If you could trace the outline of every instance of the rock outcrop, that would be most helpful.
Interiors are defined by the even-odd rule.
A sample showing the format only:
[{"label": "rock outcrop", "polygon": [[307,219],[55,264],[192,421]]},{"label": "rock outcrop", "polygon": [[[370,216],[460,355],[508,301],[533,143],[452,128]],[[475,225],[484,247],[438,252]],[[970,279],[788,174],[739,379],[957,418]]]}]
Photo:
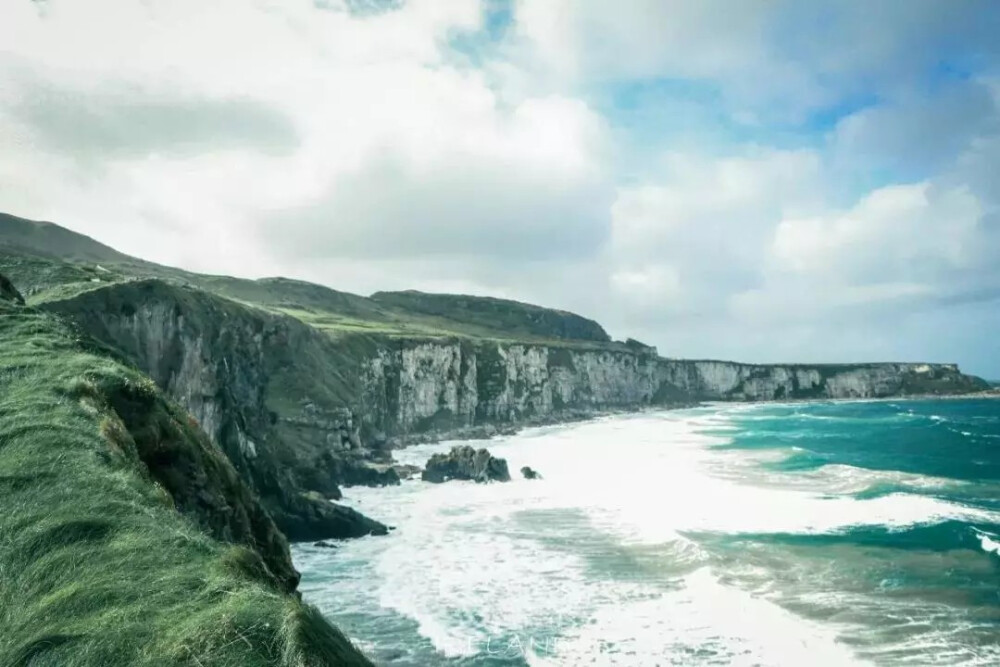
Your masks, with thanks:
[{"label": "rock outcrop", "polygon": [[170,496],[179,512],[190,516],[210,534],[220,540],[252,546],[260,555],[268,570],[284,590],[295,591],[300,577],[292,564],[287,541],[253,493],[222,454],[188,416],[166,401],[149,379],[121,374],[108,374],[103,376],[92,376],[89,382],[79,384],[76,390],[78,400],[109,408],[111,416],[104,424],[104,435],[116,449],[134,454],[144,465],[149,474]]},{"label": "rock outcrop", "polygon": [[317,492],[306,492],[286,499],[281,504],[272,504],[269,511],[290,541],[317,541],[333,538],[339,539],[363,537],[370,535],[385,535],[389,532],[386,526],[350,508],[330,502]]},{"label": "rock outcrop", "polygon": [[479,482],[498,481],[502,482],[511,481],[506,459],[493,457],[485,447],[477,450],[468,445],[455,447],[447,454],[440,453],[432,456],[427,463],[421,477],[424,482],[441,483],[451,480],[465,480]]},{"label": "rock outcrop", "polygon": [[530,467],[524,465],[520,471],[524,479],[531,480],[541,479],[541,475]]}]

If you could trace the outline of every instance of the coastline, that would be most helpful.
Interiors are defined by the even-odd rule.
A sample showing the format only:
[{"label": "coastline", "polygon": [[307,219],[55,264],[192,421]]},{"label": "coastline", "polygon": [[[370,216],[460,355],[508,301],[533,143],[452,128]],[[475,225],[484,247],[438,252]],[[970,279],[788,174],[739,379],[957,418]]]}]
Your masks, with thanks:
[{"label": "coastline", "polygon": [[[690,401],[656,405],[588,410],[572,410],[540,416],[516,423],[488,424],[452,429],[409,434],[392,438],[393,445],[381,451],[388,455],[391,460],[369,461],[369,466],[390,469],[405,466],[393,458],[393,453],[413,446],[451,442],[467,442],[492,441],[505,437],[517,436],[530,429],[586,423],[609,417],[717,406],[804,405],[823,403],[879,403],[905,401],[946,400],[1000,400],[1000,387],[989,390],[969,393],[931,394],[918,394],[878,397],[810,398],[764,401]],[[372,485],[355,483],[343,483],[342,487],[347,488]]]}]

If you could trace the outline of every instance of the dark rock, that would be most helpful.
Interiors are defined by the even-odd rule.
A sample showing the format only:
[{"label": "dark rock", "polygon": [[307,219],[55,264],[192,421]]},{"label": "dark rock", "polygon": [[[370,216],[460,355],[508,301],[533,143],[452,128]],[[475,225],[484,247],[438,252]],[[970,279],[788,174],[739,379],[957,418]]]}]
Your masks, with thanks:
[{"label": "dark rock", "polygon": [[527,466],[520,468],[520,471],[525,479],[532,480],[541,479],[541,476],[538,472]]},{"label": "dark rock", "polygon": [[339,478],[343,486],[358,486],[379,487],[399,485],[401,480],[396,470],[390,465],[371,463],[365,461],[351,460],[341,460],[339,468]]},{"label": "dark rock", "polygon": [[476,450],[469,445],[454,447],[448,454],[435,454],[428,461],[421,477],[424,481],[439,483],[454,479],[480,482],[497,481],[511,481],[506,460],[494,457],[484,448]]},{"label": "dark rock", "polygon": [[297,462],[287,467],[288,475],[281,485],[283,489],[297,488],[301,491],[312,491],[329,500],[341,500],[342,492],[336,481],[340,476],[340,472],[343,461],[340,457],[328,452],[310,462]]},{"label": "dark rock", "polygon": [[[254,491],[280,531],[293,541],[309,541],[386,533],[388,528],[350,509],[333,505],[328,499],[338,499],[341,461],[361,457],[349,448],[358,423],[351,411],[315,397],[313,378],[328,376],[317,360],[328,359],[335,353],[330,338],[291,318],[276,317],[200,291],[155,280],[140,280],[86,292],[73,299],[47,303],[43,308],[71,318],[80,329],[149,375],[164,391],[183,404],[214,443],[220,447],[239,474]],[[194,347],[201,351],[200,362],[183,374],[183,351]],[[270,401],[277,395],[296,407],[274,412]],[[160,341],[157,354],[149,353],[151,341]],[[335,433],[334,452],[326,436]]]},{"label": "dark rock", "polygon": [[373,447],[368,450],[368,459],[374,462],[390,464],[394,462],[394,460],[391,449],[387,448],[381,448]]},{"label": "dark rock", "polygon": [[290,541],[306,541],[311,542],[330,539],[343,539],[375,535],[387,535],[388,527],[350,508],[332,502],[315,493],[311,492],[284,498],[281,502],[265,502],[275,521]]},{"label": "dark rock", "polygon": [[21,305],[25,304],[24,298],[9,279],[1,273],[0,275],[0,299],[11,301]]},{"label": "dark rock", "polygon": [[329,549],[338,549],[339,545],[326,541],[318,541],[313,544],[314,547]]}]

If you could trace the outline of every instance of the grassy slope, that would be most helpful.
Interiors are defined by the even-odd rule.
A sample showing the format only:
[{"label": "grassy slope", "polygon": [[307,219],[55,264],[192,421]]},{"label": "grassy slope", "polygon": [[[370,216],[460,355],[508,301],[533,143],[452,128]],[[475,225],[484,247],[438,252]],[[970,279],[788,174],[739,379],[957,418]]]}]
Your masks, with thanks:
[{"label": "grassy slope", "polygon": [[410,290],[401,292],[379,292],[371,296],[371,300],[385,307],[395,308],[404,312],[445,322],[452,326],[472,326],[485,331],[502,332],[510,336],[520,338],[552,338],[603,343],[610,342],[610,338],[601,326],[596,322],[571,313],[505,299],[447,294],[434,294]]},{"label": "grassy slope", "polygon": [[99,262],[128,262],[131,258],[88,237],[51,223],[28,220],[0,212],[0,236],[4,238],[4,243],[20,251],[71,260]]},{"label": "grassy slope", "polygon": [[276,588],[253,550],[213,540],[191,520],[178,513],[168,492],[151,479],[134,449],[135,442],[105,398],[107,387],[130,387],[139,394],[156,392],[149,379],[91,351],[56,317],[0,301],[0,500],[0,664],[77,666],[136,665],[188,665],[248,667],[260,665],[356,665],[369,664],[315,610]]}]

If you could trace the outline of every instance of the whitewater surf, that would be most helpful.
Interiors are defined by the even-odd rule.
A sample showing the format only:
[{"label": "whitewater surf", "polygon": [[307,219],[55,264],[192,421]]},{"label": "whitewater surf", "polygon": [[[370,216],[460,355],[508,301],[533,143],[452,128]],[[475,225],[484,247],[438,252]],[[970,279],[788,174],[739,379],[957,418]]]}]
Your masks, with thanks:
[{"label": "whitewater surf", "polygon": [[[709,665],[1000,664],[1000,402],[987,400],[921,401],[726,405],[607,418],[577,425],[540,428],[483,443],[514,470],[530,465],[545,478],[488,484],[453,482],[436,485],[411,480],[390,489],[348,488],[346,502],[397,527],[391,537],[346,542],[333,549],[304,545],[294,551],[305,595],[383,665]],[[396,453],[399,461],[418,465],[455,442],[409,448]]]}]

